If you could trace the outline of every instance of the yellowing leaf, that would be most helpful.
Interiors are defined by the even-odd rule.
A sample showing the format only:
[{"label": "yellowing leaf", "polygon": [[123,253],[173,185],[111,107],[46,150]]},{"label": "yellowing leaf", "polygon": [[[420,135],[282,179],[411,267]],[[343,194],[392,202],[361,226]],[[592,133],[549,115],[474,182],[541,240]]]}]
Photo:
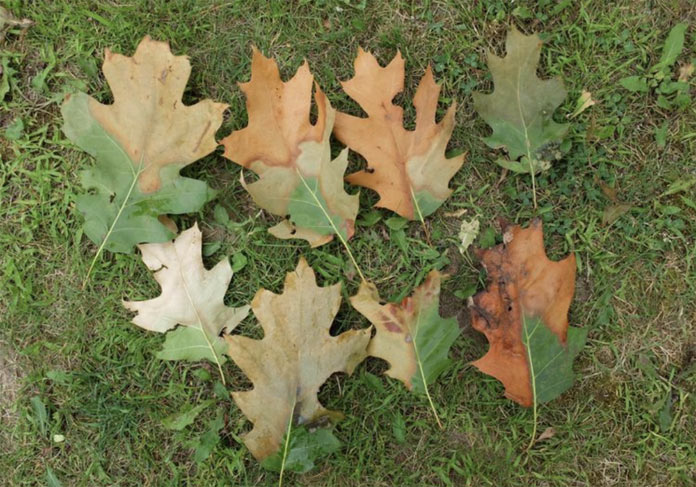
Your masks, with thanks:
[{"label": "yellowing leaf", "polygon": [[596,104],[596,101],[592,97],[591,92],[583,90],[581,94],[578,98],[576,102],[576,106],[574,110],[571,114],[567,115],[567,118],[574,118],[583,112],[588,108]]},{"label": "yellowing leaf", "polygon": [[207,100],[188,106],[183,104],[182,97],[191,69],[186,56],[174,56],[166,42],[157,42],[145,36],[132,58],[106,50],[103,71],[114,97],[114,104],[105,105],[81,92],[68,97],[62,107],[65,134],[78,146],[96,158],[96,165],[81,173],[82,186],[89,192],[78,197],[76,206],[85,216],[85,234],[100,246],[97,255],[104,249],[116,252],[131,252],[137,242],[167,242],[175,234],[158,218],[169,213],[180,214],[199,210],[214,194],[204,182],[182,177],[178,174],[182,168],[213,151],[217,145],[214,137],[227,105]]},{"label": "yellowing leaf", "polygon": [[195,226],[183,232],[172,242],[139,245],[143,261],[153,273],[162,290],[160,297],[145,301],[123,301],[124,307],[138,313],[133,319],[133,323],[147,330],[164,333],[180,325],[175,331],[168,333],[163,349],[157,354],[160,358],[170,360],[194,360],[206,359],[216,364],[224,381],[221,365],[225,360],[223,354],[227,347],[220,335],[223,330],[231,331],[248,315],[249,305],[231,309],[225,305],[223,300],[232,276],[232,271],[228,259],[221,261],[211,270],[205,270],[201,256],[202,233]]},{"label": "yellowing leaf", "polygon": [[344,242],[352,236],[359,203],[358,195],[348,195],[343,188],[343,176],[348,162],[347,151],[343,151],[335,160],[331,161],[329,140],[336,112],[318,87],[315,95],[318,111],[316,124],[312,125],[309,120],[311,104],[313,78],[306,63],[301,66],[294,77],[287,82],[282,82],[275,62],[254,49],[251,81],[240,85],[247,98],[249,125],[245,128],[234,132],[220,142],[225,146],[225,156],[238,164],[255,172],[259,177],[258,181],[248,184],[242,179],[244,186],[258,205],[273,214],[282,216],[289,215],[289,218],[269,230],[277,238],[303,238],[314,247],[331,241],[336,233]]},{"label": "yellowing leaf", "polygon": [[439,124],[434,122],[440,89],[435,83],[430,66],[421,80],[413,100],[417,115],[415,131],[406,130],[403,126],[403,109],[393,104],[392,100],[404,88],[404,61],[399,52],[387,67],[382,68],[372,55],[360,49],[355,62],[355,77],[341,84],[347,94],[359,103],[369,117],[363,118],[338,112],[334,132],[339,140],[362,155],[367,160],[368,168],[346,176],[349,183],[366,187],[378,192],[380,199],[375,206],[387,208],[410,220],[420,219],[434,212],[453,192],[447,187],[450,180],[463,164],[465,155],[446,159],[445,151],[454,127],[456,104],[452,104]]},{"label": "yellowing leaf", "polygon": [[385,360],[391,365],[385,374],[403,382],[408,389],[427,396],[438,423],[440,423],[428,388],[451,363],[448,357],[449,349],[459,333],[459,327],[455,318],[443,319],[439,313],[440,286],[442,274],[434,270],[429,273],[424,283],[415,289],[413,295],[404,299],[401,303],[380,304],[380,297],[374,285],[367,283],[362,284],[357,295],[351,297],[351,304],[375,326],[377,331],[368,348],[368,354]]},{"label": "yellowing leaf", "polygon": [[[542,44],[541,39],[536,35],[524,36],[515,27],[507,34],[506,45],[507,55],[503,58],[488,53],[488,65],[492,73],[495,90],[490,94],[474,93],[474,108],[493,130],[492,134],[483,140],[493,149],[504,148],[508,153],[511,161],[499,160],[499,164],[508,169],[519,172],[537,173],[549,167],[550,161],[559,157],[558,148],[570,125],[556,123],[553,119],[553,113],[567,96],[560,79],[541,80],[536,75]],[[522,157],[520,162],[513,162]]]},{"label": "yellowing leaf", "polygon": [[252,303],[252,309],[264,330],[264,339],[256,340],[241,336],[228,336],[228,354],[254,384],[253,390],[233,393],[233,398],[241,410],[255,426],[244,438],[244,442],[257,460],[261,461],[277,452],[290,426],[314,425],[340,417],[340,413],[326,410],[318,401],[317,394],[320,387],[330,375],[336,372],[350,373],[365,357],[371,329],[351,330],[334,337],[328,332],[341,303],[340,284],[321,288],[316,285],[314,273],[303,257],[295,270],[287,274],[283,294],[278,295],[263,289],[258,291]]}]

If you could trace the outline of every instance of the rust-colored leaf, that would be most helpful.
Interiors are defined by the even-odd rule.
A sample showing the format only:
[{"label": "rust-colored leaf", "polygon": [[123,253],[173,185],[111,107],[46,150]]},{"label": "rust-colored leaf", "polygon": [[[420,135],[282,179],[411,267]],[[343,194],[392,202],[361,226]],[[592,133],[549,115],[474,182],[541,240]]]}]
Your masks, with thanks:
[{"label": "rust-colored leaf", "polygon": [[355,62],[355,77],[341,84],[347,94],[359,103],[368,116],[364,118],[341,113],[337,114],[334,132],[339,140],[362,155],[367,161],[368,167],[346,177],[348,182],[369,188],[379,193],[380,199],[375,206],[387,208],[408,219],[420,219],[434,212],[452,192],[448,187],[448,183],[463,163],[465,155],[449,158],[445,157],[445,151],[454,127],[456,103],[452,104],[441,121],[436,123],[435,118],[440,88],[435,82],[429,66],[420,82],[413,100],[417,115],[415,131],[408,130],[403,127],[403,109],[393,104],[392,99],[404,89],[404,61],[399,52],[386,67],[381,67],[373,55],[360,49]]},{"label": "rust-colored leaf", "polygon": [[[558,262],[549,261],[544,250],[542,224],[536,219],[527,229],[516,225],[505,228],[503,244],[479,253],[488,275],[488,289],[474,296],[471,306],[472,326],[486,335],[490,345],[487,355],[473,363],[479,370],[496,378],[505,385],[505,396],[527,407],[552,399],[572,384],[572,359],[584,342],[584,332],[571,326],[572,338],[569,333],[568,312],[574,291],[575,269],[575,256],[571,255]],[[539,363],[543,364],[534,371],[534,366]],[[556,351],[549,355],[551,347]]]},{"label": "rust-colored leaf", "polygon": [[317,120],[315,124],[310,123],[313,77],[306,62],[299,69],[294,77],[286,82],[282,81],[275,61],[262,55],[254,48],[251,81],[239,85],[246,96],[249,122],[246,128],[234,132],[221,141],[225,148],[224,156],[259,175],[259,181],[248,184],[242,179],[244,186],[258,205],[273,214],[290,217],[269,230],[277,238],[303,238],[313,246],[318,246],[332,240],[334,234],[344,241],[353,236],[355,219],[358,209],[358,195],[348,195],[343,188],[343,175],[348,162],[346,150],[331,161],[329,139],[333,126],[335,111],[317,85],[315,95],[317,110]]}]

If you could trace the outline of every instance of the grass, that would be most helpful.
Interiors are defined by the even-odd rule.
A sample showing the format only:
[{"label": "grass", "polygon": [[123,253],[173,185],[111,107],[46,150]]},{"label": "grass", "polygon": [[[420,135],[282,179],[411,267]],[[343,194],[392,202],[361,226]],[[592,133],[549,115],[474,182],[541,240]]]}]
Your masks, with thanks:
[{"label": "grass", "polygon": [[[672,182],[696,175],[696,109],[668,110],[658,107],[655,93],[633,94],[620,87],[617,80],[646,70],[659,59],[663,40],[674,23],[696,19],[696,8],[686,0],[579,2],[389,2],[299,1],[243,2],[167,1],[92,2],[85,0],[38,2],[6,1],[13,13],[36,22],[28,31],[10,30],[3,41],[0,60],[15,71],[0,113],[2,134],[20,118],[25,128],[18,137],[0,139],[0,367],[2,415],[0,470],[5,486],[43,485],[51,474],[65,486],[274,485],[278,476],[261,469],[239,440],[250,425],[216,383],[211,365],[166,363],[153,358],[164,337],[135,328],[119,300],[153,297],[158,289],[137,256],[105,254],[96,265],[87,290],[80,285],[96,247],[83,236],[73,200],[80,191],[77,172],[92,162],[62,135],[59,106],[65,93],[83,89],[106,103],[111,94],[99,70],[104,47],[130,55],[143,35],[169,40],[175,53],[190,55],[193,68],[185,102],[208,97],[231,104],[219,138],[246,124],[243,97],[235,82],[248,80],[251,44],[277,59],[284,75],[289,77],[305,57],[335,108],[358,112],[337,81],[352,76],[352,59],[360,45],[387,62],[399,48],[407,60],[407,101],[428,62],[443,85],[442,108],[458,99],[457,125],[450,146],[470,154],[451,184],[456,194],[426,222],[435,248],[428,247],[419,221],[400,229],[390,212],[370,210],[376,195],[361,191],[361,218],[351,246],[367,278],[376,281],[382,296],[400,300],[432,268],[445,268],[454,276],[443,285],[442,315],[457,317],[464,331],[453,346],[454,365],[430,391],[446,429],[436,428],[427,403],[381,375],[385,363],[371,358],[350,377],[332,377],[319,394],[325,406],[347,413],[336,432],[345,448],[306,475],[287,475],[286,485],[379,486],[408,485],[688,486],[696,483],[696,215],[693,190],[663,196]],[[523,224],[538,215],[544,221],[547,247],[555,259],[574,250],[578,258],[577,292],[570,313],[571,323],[589,328],[589,341],[575,365],[580,379],[570,391],[539,410],[540,431],[553,426],[556,435],[524,451],[532,428],[532,412],[504,399],[500,383],[473,370],[467,363],[486,352],[485,338],[470,328],[464,296],[486,283],[473,258],[461,258],[455,248],[459,220],[445,215],[461,208],[478,217],[489,240],[499,215]],[[533,210],[530,178],[502,174],[480,137],[489,131],[473,111],[471,91],[491,89],[483,51],[502,51],[505,31],[510,24],[545,34],[541,73],[562,76],[570,95],[557,117],[570,113],[582,89],[590,90],[598,103],[572,121],[570,152],[537,180],[538,209]],[[260,286],[278,292],[286,274],[304,254],[324,284],[343,279],[345,298],[356,292],[359,281],[338,241],[312,251],[300,242],[279,242],[265,232],[274,219],[258,211],[238,183],[239,168],[225,161],[218,152],[186,169],[186,174],[209,182],[221,195],[200,214],[178,219],[181,228],[199,220],[208,240],[208,265],[230,255],[246,265],[235,275],[227,297],[232,306],[248,302]],[[160,421],[169,415],[213,397],[214,401],[186,431],[166,430]],[[220,411],[225,414],[221,437],[206,460],[195,462],[196,442]],[[631,209],[611,224],[602,223],[603,212],[612,205],[610,187]],[[365,326],[365,321],[344,302],[337,318],[337,329]],[[236,389],[251,386],[230,363],[224,371]],[[696,58],[692,30],[678,64]],[[659,148],[653,133],[667,122],[667,144]],[[214,218],[215,204],[228,211],[230,222]],[[246,320],[242,332],[254,334],[253,319]]]}]

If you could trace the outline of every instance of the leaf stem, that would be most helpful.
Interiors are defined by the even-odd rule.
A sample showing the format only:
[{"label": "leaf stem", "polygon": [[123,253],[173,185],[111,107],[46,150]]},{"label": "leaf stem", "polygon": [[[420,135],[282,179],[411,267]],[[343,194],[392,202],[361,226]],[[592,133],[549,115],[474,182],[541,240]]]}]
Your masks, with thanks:
[{"label": "leaf stem", "polygon": [[413,189],[410,185],[409,187],[411,194],[412,200],[416,209],[417,213],[426,237],[426,241],[431,248],[433,247],[430,237],[430,234],[425,223],[420,207],[414,193]]},{"label": "leaf stem", "polygon": [[289,447],[290,437],[292,426],[292,422],[294,414],[294,410],[296,405],[296,396],[291,409],[291,412],[286,433],[286,437],[283,449],[283,454],[279,476],[278,487],[282,487],[284,471]]},{"label": "leaf stem", "polygon": [[125,197],[110,227],[104,237],[88,269],[88,271],[82,283],[82,289],[85,289],[86,286],[92,271],[97,261],[104,249],[123,211],[127,205],[129,199],[137,183],[139,175],[143,172],[144,168],[142,158],[137,171],[133,173],[133,180]]},{"label": "leaf stem", "polygon": [[326,210],[317,197],[314,191],[310,187],[297,167],[296,171],[306,188],[312,196],[316,204],[322,211],[340,241],[346,250],[352,262],[363,283],[367,281],[351,251],[350,247]]},{"label": "leaf stem", "polygon": [[531,177],[532,181],[533,193],[533,204],[535,211],[537,208],[536,188],[535,177],[535,168],[533,167],[531,157],[529,160]]}]

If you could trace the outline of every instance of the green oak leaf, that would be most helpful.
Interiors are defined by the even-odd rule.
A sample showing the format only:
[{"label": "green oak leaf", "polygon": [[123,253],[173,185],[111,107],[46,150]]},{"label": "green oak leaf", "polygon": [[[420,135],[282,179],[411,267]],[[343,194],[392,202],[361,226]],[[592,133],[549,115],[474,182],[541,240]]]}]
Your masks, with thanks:
[{"label": "green oak leaf", "polygon": [[[561,157],[558,148],[569,129],[569,124],[559,124],[553,120],[553,114],[567,96],[561,80],[557,79],[541,80],[536,74],[542,43],[538,35],[525,36],[513,27],[506,39],[506,56],[501,58],[489,53],[488,64],[493,77],[494,89],[492,94],[474,93],[474,108],[493,130],[493,134],[483,140],[493,149],[503,148],[507,151],[511,161],[499,164],[516,172],[536,174],[550,167],[550,161]],[[520,163],[513,162],[523,158]],[[516,163],[519,167],[513,169]]]},{"label": "green oak leaf", "polygon": [[587,329],[568,326],[566,345],[563,345],[558,337],[539,317],[523,316],[522,340],[527,352],[527,361],[529,365],[530,378],[534,400],[537,404],[543,404],[556,398],[572,386],[575,376],[572,368],[574,360],[584,345],[587,337]]},{"label": "green oak leaf", "polygon": [[104,249],[115,252],[132,252],[136,244],[146,242],[165,242],[175,235],[161,219],[168,214],[182,214],[198,210],[215,195],[203,182],[179,176],[180,169],[213,151],[217,145],[214,137],[227,105],[205,100],[190,106],[183,105],[181,98],[191,69],[186,56],[173,56],[167,43],[153,41],[147,36],[139,45],[133,57],[128,57],[106,51],[103,70],[114,97],[114,104],[104,105],[82,92],[68,96],[62,107],[63,131],[70,140],[96,159],[95,166],[81,172],[81,184],[87,192],[76,199],[76,207],[85,217],[85,234],[99,246],[95,260]]}]

